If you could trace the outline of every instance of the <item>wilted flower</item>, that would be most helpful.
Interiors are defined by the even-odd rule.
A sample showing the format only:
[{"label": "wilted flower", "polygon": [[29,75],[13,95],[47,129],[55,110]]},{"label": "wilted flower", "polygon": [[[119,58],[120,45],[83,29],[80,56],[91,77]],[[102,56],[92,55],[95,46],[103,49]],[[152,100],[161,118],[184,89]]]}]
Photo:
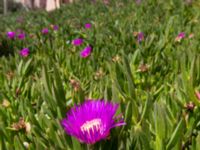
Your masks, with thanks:
[{"label": "wilted flower", "polygon": [[2,106],[7,108],[8,107],[10,106],[10,102],[6,99],[4,99],[2,103]]},{"label": "wilted flower", "polygon": [[105,74],[105,73],[101,67],[96,73],[95,71],[94,79],[97,80],[102,78]]},{"label": "wilted flower", "polygon": [[21,92],[20,88],[17,88],[15,92],[16,96],[17,98]]},{"label": "wilted flower", "polygon": [[8,80],[11,80],[14,76],[14,72],[12,71],[10,71],[6,73],[6,76]]},{"label": "wilted flower", "polygon": [[185,34],[186,33],[182,32],[180,33],[179,33],[177,37],[175,39],[176,43],[177,41],[180,42],[184,37],[185,39]]},{"label": "wilted flower", "polygon": [[7,32],[7,37],[11,39],[15,38],[16,33],[12,31],[8,31],[10,32]]},{"label": "wilted flower", "polygon": [[137,41],[140,42],[144,40],[144,33],[143,32],[139,32],[137,35]]},{"label": "wilted flower", "polygon": [[28,48],[24,48],[20,51],[20,55],[23,57],[27,57],[29,55],[30,51]]},{"label": "wilted flower", "polygon": [[191,33],[189,36],[190,39],[194,37],[194,33]]},{"label": "wilted flower", "polygon": [[75,39],[72,41],[72,43],[73,45],[78,46],[82,44],[83,43],[83,39],[79,38]]},{"label": "wilted flower", "polygon": [[48,34],[49,31],[48,28],[44,28],[43,30],[42,28],[42,34]]},{"label": "wilted flower", "polygon": [[90,55],[92,51],[92,47],[90,46],[85,47],[80,53],[80,56],[84,58],[88,57]]},{"label": "wilted flower", "polygon": [[13,129],[18,131],[18,130],[26,128],[25,127],[25,122],[23,118],[20,118],[18,122],[14,123],[11,125]]},{"label": "wilted flower", "polygon": [[117,55],[113,57],[112,60],[114,62],[120,62],[121,61],[121,57],[118,55]]},{"label": "wilted flower", "polygon": [[138,33],[139,32],[134,31],[133,34],[134,37],[137,37]]},{"label": "wilted flower", "polygon": [[87,100],[81,105],[73,107],[66,115],[66,118],[61,121],[61,123],[65,130],[67,134],[68,134],[75,137],[81,142],[83,142],[89,144],[93,144],[99,141],[108,137],[110,133],[110,129],[119,126],[125,125],[125,123],[121,116],[115,117],[114,116],[119,106],[120,105],[109,102],[98,100]]},{"label": "wilted flower", "polygon": [[35,34],[30,34],[29,37],[31,38],[35,38],[36,37]]},{"label": "wilted flower", "polygon": [[196,91],[195,93],[197,98],[198,98],[199,102],[200,100],[200,92]]},{"label": "wilted flower", "polygon": [[25,119],[21,117],[18,122],[12,124],[11,126],[13,129],[14,130],[18,131],[22,129],[25,129],[26,132],[29,133],[31,129],[31,126],[29,122],[25,122],[24,120]]},{"label": "wilted flower", "polygon": [[19,33],[17,37],[19,38],[17,39],[23,40],[25,38],[25,34],[23,33]]},{"label": "wilted flower", "polygon": [[70,83],[72,86],[75,92],[76,91],[77,92],[81,87],[80,88],[80,83],[74,79],[70,79]]},{"label": "wilted flower", "polygon": [[90,23],[86,23],[85,26],[85,28],[89,29],[89,27],[90,29],[92,25]]},{"label": "wilted flower", "polygon": [[141,64],[138,69],[139,69],[139,72],[147,72],[149,68],[149,66],[145,64]]},{"label": "wilted flower", "polygon": [[194,109],[195,105],[193,102],[188,102],[190,103],[187,103],[185,107],[188,111],[192,111]]}]

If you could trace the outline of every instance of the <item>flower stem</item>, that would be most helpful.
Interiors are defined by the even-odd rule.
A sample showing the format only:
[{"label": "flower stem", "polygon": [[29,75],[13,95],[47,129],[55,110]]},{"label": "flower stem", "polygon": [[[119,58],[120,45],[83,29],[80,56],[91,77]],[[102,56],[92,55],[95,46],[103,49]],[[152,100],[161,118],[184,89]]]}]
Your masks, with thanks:
[{"label": "flower stem", "polygon": [[87,150],[94,150],[94,145],[90,144],[87,144]]}]

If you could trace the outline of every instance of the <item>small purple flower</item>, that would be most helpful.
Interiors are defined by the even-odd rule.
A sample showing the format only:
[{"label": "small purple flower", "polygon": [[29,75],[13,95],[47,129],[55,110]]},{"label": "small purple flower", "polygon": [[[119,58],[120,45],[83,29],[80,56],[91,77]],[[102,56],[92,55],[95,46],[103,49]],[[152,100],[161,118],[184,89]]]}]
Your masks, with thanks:
[{"label": "small purple flower", "polygon": [[14,39],[16,34],[16,33],[12,31],[8,31],[10,32],[7,32],[7,37],[11,39]]},{"label": "small purple flower", "polygon": [[29,55],[30,51],[28,48],[24,48],[20,51],[20,55],[23,57],[27,57]]},{"label": "small purple flower", "polygon": [[175,41],[176,41],[180,42],[184,37],[185,39],[185,33],[184,32],[180,32],[176,38],[175,37]]},{"label": "small purple flower", "polygon": [[91,28],[92,25],[90,23],[86,23],[85,26],[86,30],[87,29]]},{"label": "small purple flower", "polygon": [[140,42],[144,40],[144,33],[143,32],[139,32],[137,36],[138,43],[139,42]]},{"label": "small purple flower", "polygon": [[98,100],[86,100],[84,103],[78,106],[74,106],[66,115],[66,119],[65,117],[61,122],[61,123],[65,130],[67,134],[75,137],[81,142],[83,142],[89,144],[93,144],[103,139],[106,139],[110,133],[110,129],[115,128],[113,127],[125,125],[125,123],[122,117],[123,116],[118,116],[114,117],[115,114],[119,106],[120,105],[109,102]]},{"label": "small purple flower", "polygon": [[25,34],[23,33],[19,33],[18,35],[18,39],[23,40],[25,38]]},{"label": "small purple flower", "polygon": [[143,1],[141,0],[135,0],[136,4],[140,5],[139,4]]},{"label": "small purple flower", "polygon": [[184,32],[180,32],[182,33],[179,33],[178,37],[182,39],[183,38],[185,37],[185,33]]},{"label": "small purple flower", "polygon": [[90,46],[85,47],[80,53],[80,56],[84,58],[88,57],[90,55],[92,51],[92,47]]},{"label": "small purple flower", "polygon": [[79,38],[75,39],[72,41],[72,43],[73,45],[78,46],[82,44],[83,43],[83,39]]},{"label": "small purple flower", "polygon": [[53,25],[53,30],[56,31],[60,28],[56,25]]},{"label": "small purple flower", "polygon": [[48,34],[49,31],[48,28],[44,28],[43,30],[42,28],[42,34]]}]

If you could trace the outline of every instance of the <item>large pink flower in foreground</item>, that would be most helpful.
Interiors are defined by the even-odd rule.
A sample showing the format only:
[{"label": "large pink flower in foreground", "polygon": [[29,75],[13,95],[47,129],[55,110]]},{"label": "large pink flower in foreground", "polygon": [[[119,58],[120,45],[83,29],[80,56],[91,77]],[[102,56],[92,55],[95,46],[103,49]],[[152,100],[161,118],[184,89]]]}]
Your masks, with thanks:
[{"label": "large pink flower in foreground", "polygon": [[120,117],[119,116],[116,123],[116,117],[114,117],[119,105],[111,102],[109,102],[98,100],[87,100],[81,105],[73,107],[66,115],[66,116],[65,120],[64,118],[61,123],[65,130],[67,134],[68,134],[75,137],[81,142],[83,142],[89,144],[93,144],[103,139],[106,139],[110,132],[111,128],[118,126],[126,125],[125,124],[124,120]]}]

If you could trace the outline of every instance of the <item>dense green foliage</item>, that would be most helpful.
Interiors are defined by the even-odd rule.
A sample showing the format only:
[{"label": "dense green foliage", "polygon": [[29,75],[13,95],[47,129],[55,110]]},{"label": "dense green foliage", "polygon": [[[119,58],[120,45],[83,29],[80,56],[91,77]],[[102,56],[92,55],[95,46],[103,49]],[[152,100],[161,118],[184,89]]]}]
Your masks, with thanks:
[{"label": "dense green foliage", "polygon": [[[101,3],[76,3],[65,6],[60,9],[50,13],[42,12],[22,12],[1,17],[0,22],[0,150],[19,150],[26,149],[27,143],[30,150],[50,150],[71,149],[75,150],[94,149],[144,150],[173,150],[188,149],[196,150],[200,149],[200,101],[194,93],[200,90],[200,10],[200,3],[196,2],[187,5],[183,0],[147,0],[139,4],[133,2],[119,0],[108,5]],[[69,108],[82,102],[87,98],[111,100],[120,104],[119,113],[124,114],[124,118],[127,125],[113,129],[109,138],[93,145],[86,146],[66,134],[60,124],[60,120],[64,117]],[[11,40],[7,38],[6,32],[21,29],[28,35],[24,40]],[[92,54],[87,58],[81,58],[79,53],[88,44],[93,46]],[[85,42],[82,46],[74,47],[70,41],[79,37],[84,38]],[[26,57],[19,56],[19,51],[26,47],[30,48],[30,55]],[[144,40],[139,43],[133,32],[144,32]],[[185,32],[186,36],[179,42],[174,40],[180,32]],[[46,27],[50,29],[49,35],[42,35],[40,31]],[[59,25],[59,31],[50,30],[51,24]],[[92,24],[92,29],[85,29],[84,24],[88,22]]]}]

